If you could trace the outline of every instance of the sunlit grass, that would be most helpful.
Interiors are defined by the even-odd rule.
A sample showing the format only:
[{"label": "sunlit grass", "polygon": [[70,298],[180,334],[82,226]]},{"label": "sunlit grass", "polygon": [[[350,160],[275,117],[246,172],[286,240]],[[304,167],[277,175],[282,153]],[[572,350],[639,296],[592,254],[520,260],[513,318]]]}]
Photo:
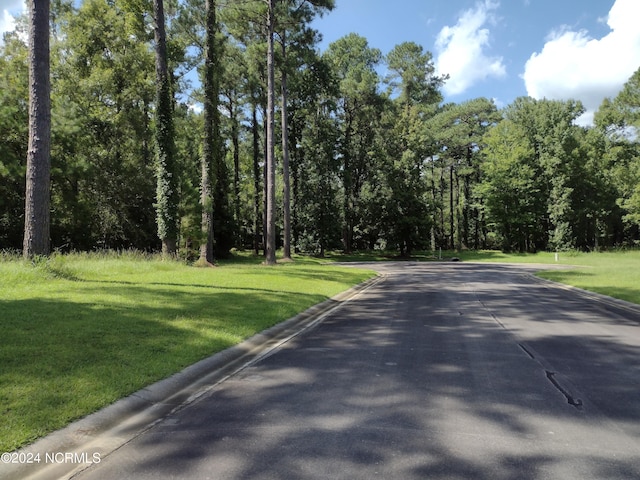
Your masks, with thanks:
[{"label": "sunlit grass", "polygon": [[[230,346],[372,276],[372,272],[334,266],[331,262],[397,260],[393,252],[360,253],[346,256],[335,253],[321,259],[298,257],[294,263],[285,263],[272,267],[260,266],[262,259],[248,254],[214,268],[198,268],[134,252],[116,254],[108,252],[100,254],[55,255],[50,258],[26,262],[14,254],[0,253],[0,426],[0,451],[15,449],[205,357]],[[598,253],[560,253],[557,264],[567,267],[538,273],[542,277],[640,304],[640,251]],[[487,261],[556,264],[554,253],[511,255],[493,251],[463,252],[442,252],[443,259],[457,257],[464,261]],[[429,261],[439,258],[441,252],[422,252],[413,256],[413,260]]]},{"label": "sunlit grass", "polygon": [[104,254],[59,255],[30,262],[8,255],[0,256],[0,417],[0,451],[12,450],[214,353],[229,347],[326,299],[372,276],[372,272],[321,264],[317,260],[300,258],[296,262],[270,267],[260,266],[260,258],[245,257],[242,261],[223,263],[219,268],[196,268],[177,262],[167,262],[140,254]]},{"label": "sunlit grass", "polygon": [[618,251],[620,252],[582,253],[561,254],[560,263],[580,267],[563,270],[551,270],[538,273],[540,277],[563,283],[628,301],[633,303],[640,304],[640,251]]}]

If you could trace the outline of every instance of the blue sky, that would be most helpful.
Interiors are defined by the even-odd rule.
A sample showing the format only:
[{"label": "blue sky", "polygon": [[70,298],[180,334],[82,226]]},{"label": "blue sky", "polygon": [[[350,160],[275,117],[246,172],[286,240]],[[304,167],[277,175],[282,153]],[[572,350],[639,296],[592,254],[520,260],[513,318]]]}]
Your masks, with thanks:
[{"label": "blue sky", "polygon": [[393,0],[336,0],[336,8],[313,24],[323,35],[322,49],[332,42],[353,31],[367,38],[369,45],[387,53],[396,45],[405,41],[413,41],[432,53],[437,69],[451,76],[444,89],[446,100],[457,102],[481,96],[494,99],[499,107],[509,104],[518,96],[530,95],[536,98],[580,99],[588,110],[581,123],[590,123],[593,112],[606,96],[615,96],[632,73],[640,67],[640,0]]},{"label": "blue sky", "polygon": [[[605,97],[615,96],[632,73],[640,67],[640,0],[392,0],[336,0],[336,8],[313,24],[323,35],[322,48],[348,33],[355,32],[367,38],[369,45],[387,53],[396,45],[405,41],[413,41],[432,53],[439,72],[451,75],[444,88],[446,101],[460,102],[482,96],[494,99],[499,108],[508,104],[519,96],[528,95],[538,98],[582,100],[588,111],[581,123],[589,124],[593,114]],[[24,0],[0,0],[0,32],[13,29],[12,16],[24,10]]]},{"label": "blue sky", "polygon": [[12,30],[14,26],[13,15],[16,15],[22,12],[24,8],[24,0],[0,0],[0,32],[3,32]]}]

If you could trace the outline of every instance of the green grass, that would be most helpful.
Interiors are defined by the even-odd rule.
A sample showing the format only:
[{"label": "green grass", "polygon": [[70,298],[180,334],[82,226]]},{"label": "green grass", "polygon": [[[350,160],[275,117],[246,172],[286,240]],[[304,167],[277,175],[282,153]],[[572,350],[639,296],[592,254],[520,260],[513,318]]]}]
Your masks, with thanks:
[{"label": "green grass", "polygon": [[[246,255],[215,268],[195,268],[176,262],[165,262],[140,254],[87,254],[59,255],[27,263],[9,254],[0,255],[0,452],[13,450],[199,360],[224,349],[372,276],[372,272],[334,266],[330,262],[397,260],[393,252],[371,252],[347,256],[335,254],[319,259],[298,257],[295,262],[266,267],[260,265],[261,259]],[[640,251],[604,253],[560,253],[559,261],[566,269],[541,272],[542,277],[640,304]],[[555,264],[554,253],[510,255],[492,251],[442,253],[443,258],[458,257],[465,261],[521,262]],[[435,256],[428,252],[414,255],[413,260],[433,260]]]},{"label": "green grass", "polygon": [[537,275],[544,278],[624,300],[640,305],[640,251],[566,254],[560,254],[560,263],[580,267],[564,270],[553,270],[541,272]]},{"label": "green grass", "polygon": [[153,382],[166,377],[199,360],[231,346],[324,300],[372,276],[373,272],[320,264],[318,260],[299,258],[294,262],[271,267],[261,266],[259,258],[245,257],[240,261],[224,263],[218,268],[195,268],[176,262],[164,262],[137,254],[74,254],[28,263],[7,255],[0,255],[0,423],[0,451],[9,451],[24,445]]}]

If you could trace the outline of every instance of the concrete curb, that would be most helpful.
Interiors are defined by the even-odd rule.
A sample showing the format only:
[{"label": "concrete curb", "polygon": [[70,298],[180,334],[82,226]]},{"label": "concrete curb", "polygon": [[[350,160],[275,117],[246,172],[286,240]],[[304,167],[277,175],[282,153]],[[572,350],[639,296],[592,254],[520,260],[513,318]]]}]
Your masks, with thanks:
[{"label": "concrete curb", "polygon": [[640,305],[620,299],[619,299],[595,292],[590,291],[577,287],[536,276],[532,274],[528,273],[526,275],[538,283],[561,288],[565,290],[572,291],[582,297],[602,304],[609,307],[621,309],[636,315],[640,315]]},{"label": "concrete curb", "polygon": [[146,387],[108,406],[38,440],[34,443],[17,451],[17,463],[6,462],[4,456],[0,468],[0,479],[15,480],[69,479],[104,458],[112,452],[150,428],[171,413],[193,402],[214,386],[256,362],[286,342],[319,324],[330,314],[349,301],[381,281],[384,275],[374,277],[248,339],[239,344],[200,361],[169,377]]},{"label": "concrete curb", "polygon": [[[523,272],[523,275],[540,284],[558,287],[565,290],[572,291],[582,297],[590,300],[595,301],[612,308],[618,308],[640,316],[640,305],[599,293],[586,290],[581,288],[547,279],[537,276],[530,272]],[[501,265],[519,268],[523,266],[533,268],[539,271],[568,270],[568,269],[585,268],[580,266],[561,264],[531,264],[503,263],[497,262],[493,265]],[[464,262],[468,264],[488,264],[483,262]]]}]

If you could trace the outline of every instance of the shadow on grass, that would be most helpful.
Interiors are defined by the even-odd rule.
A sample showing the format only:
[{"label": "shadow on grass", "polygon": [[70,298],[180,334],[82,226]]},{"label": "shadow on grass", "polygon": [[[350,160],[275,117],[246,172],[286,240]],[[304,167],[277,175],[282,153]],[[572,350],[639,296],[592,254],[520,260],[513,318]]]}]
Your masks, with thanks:
[{"label": "shadow on grass", "polygon": [[[0,450],[10,451],[69,423],[149,384],[166,377],[199,360],[231,346],[325,299],[323,295],[285,292],[263,289],[224,289],[208,286],[210,294],[194,293],[188,285],[145,286],[105,282],[74,282],[74,298],[69,300],[62,291],[53,298],[37,298],[0,301],[2,335],[0,339],[0,411],[3,421],[0,425]],[[101,300],[94,303],[83,301],[83,297]]]},{"label": "shadow on grass", "polygon": [[[588,328],[593,311],[571,292],[550,290],[510,270],[495,266],[457,265],[451,269],[421,270],[418,275],[387,280],[322,324],[313,334],[297,338],[291,348],[281,349],[135,441],[127,452],[117,452],[112,461],[98,466],[92,478],[110,478],[123,471],[133,476],[149,478],[176,476],[235,478],[358,478],[449,479],[456,478],[541,480],[547,478],[640,478],[637,433],[640,422],[640,403],[637,396],[638,340],[623,336],[626,319],[613,322],[615,336],[586,335],[578,325]],[[583,412],[571,407],[545,376],[545,366],[568,376],[588,402]],[[525,345],[544,365],[522,350],[523,341],[489,315],[486,310],[500,312],[505,319],[524,319],[530,332]],[[624,439],[631,444],[610,445],[611,437]]]},{"label": "shadow on grass", "polygon": [[[161,282],[145,282],[144,285],[163,287],[180,288],[189,288],[226,291],[241,291],[261,293],[283,294],[282,290],[269,289],[265,288],[255,288],[231,286],[226,286],[207,284],[185,283]],[[86,284],[97,284],[120,285],[139,288],[141,284],[138,282],[122,280],[84,280],[80,279],[80,281]],[[316,274],[313,278],[319,278]],[[308,277],[312,277],[311,273]]]},{"label": "shadow on grass", "polygon": [[[339,273],[329,265],[321,271],[319,272],[317,268],[307,268],[299,266],[286,272],[287,277],[292,278],[298,278],[305,281],[318,281],[335,283],[334,282],[343,283],[344,269],[341,269]],[[359,273],[355,272],[348,275],[352,284],[357,284],[376,275],[374,271],[366,271]]]}]

